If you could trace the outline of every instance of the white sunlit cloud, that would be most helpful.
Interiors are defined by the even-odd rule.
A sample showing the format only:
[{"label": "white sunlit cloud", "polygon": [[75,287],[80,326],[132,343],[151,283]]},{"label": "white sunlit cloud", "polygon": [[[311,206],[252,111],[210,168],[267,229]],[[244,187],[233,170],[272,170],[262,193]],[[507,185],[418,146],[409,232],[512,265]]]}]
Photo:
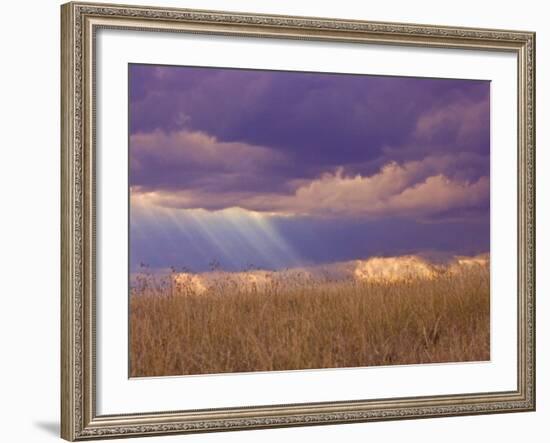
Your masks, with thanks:
[{"label": "white sunlit cloud", "polygon": [[198,190],[185,190],[144,192],[137,188],[132,191],[149,204],[158,206],[185,209],[201,209],[218,210],[232,206],[264,214],[315,216],[337,216],[341,217],[356,216],[376,218],[390,216],[402,216],[422,219],[441,212],[461,208],[475,208],[487,202],[489,198],[489,177],[483,176],[474,181],[449,178],[440,171],[454,159],[451,155],[437,158],[428,157],[419,161],[413,161],[400,164],[393,162],[388,163],[377,173],[371,176],[353,175],[346,175],[342,168],[326,173],[315,179],[301,183],[291,194],[244,192],[210,192]]}]

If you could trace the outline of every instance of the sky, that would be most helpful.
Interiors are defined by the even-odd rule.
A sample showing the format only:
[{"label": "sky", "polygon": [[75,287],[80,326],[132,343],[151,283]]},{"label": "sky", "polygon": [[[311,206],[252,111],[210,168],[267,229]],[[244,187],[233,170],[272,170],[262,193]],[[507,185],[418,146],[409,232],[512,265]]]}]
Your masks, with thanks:
[{"label": "sky", "polygon": [[129,106],[130,268],[134,271],[143,263],[155,269],[174,268],[200,272],[216,267],[231,270],[255,268],[274,269],[405,254],[428,254],[432,256],[472,255],[489,251],[490,235],[490,82],[486,81],[167,66],[130,64],[129,69]]}]

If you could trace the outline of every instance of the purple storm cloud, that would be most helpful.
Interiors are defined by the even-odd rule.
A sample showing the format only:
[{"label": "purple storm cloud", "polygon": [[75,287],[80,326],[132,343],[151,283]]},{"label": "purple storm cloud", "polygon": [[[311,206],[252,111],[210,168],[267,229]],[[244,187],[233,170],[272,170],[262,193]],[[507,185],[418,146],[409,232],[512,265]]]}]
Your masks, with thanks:
[{"label": "purple storm cloud", "polygon": [[[275,266],[340,259],[363,258],[370,254],[430,250],[463,253],[487,252],[489,245],[490,82],[485,81],[162,66],[130,64],[129,69],[130,130],[131,262],[144,261],[160,266],[177,265],[182,262],[200,269],[209,258],[230,256],[238,246],[246,259],[260,264],[278,256]],[[265,247],[242,246],[251,242],[240,229],[248,223],[257,242],[265,242]],[[396,245],[394,226],[412,236]],[[293,254],[280,252],[275,245],[267,246],[274,238]],[[351,235],[340,234],[344,226]],[[164,252],[146,252],[161,247]]]}]

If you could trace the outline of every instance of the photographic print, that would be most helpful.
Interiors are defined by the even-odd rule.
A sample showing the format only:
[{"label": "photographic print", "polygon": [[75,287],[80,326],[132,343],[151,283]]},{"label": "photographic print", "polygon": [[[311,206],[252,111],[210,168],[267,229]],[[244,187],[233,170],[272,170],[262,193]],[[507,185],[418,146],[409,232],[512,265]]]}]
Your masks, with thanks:
[{"label": "photographic print", "polygon": [[490,360],[490,81],[474,80],[130,64],[129,69],[129,369],[131,377],[211,374],[482,361]]},{"label": "photographic print", "polygon": [[61,331],[61,436],[68,440],[149,436],[534,411],[536,404],[535,146],[536,34],[526,31],[170,8],[71,2],[61,6],[61,212]]}]

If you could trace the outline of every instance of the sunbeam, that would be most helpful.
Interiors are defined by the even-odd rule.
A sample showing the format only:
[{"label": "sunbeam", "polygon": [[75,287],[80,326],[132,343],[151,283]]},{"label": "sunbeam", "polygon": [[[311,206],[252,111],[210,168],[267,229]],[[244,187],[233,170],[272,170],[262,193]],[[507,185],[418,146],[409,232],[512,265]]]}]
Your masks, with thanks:
[{"label": "sunbeam", "polygon": [[[274,269],[286,268],[303,264],[302,258],[284,239],[278,231],[272,219],[277,216],[257,213],[239,208],[230,208],[219,211],[208,211],[201,209],[190,210],[161,207],[149,204],[146,199],[132,199],[132,214],[131,235],[135,240],[139,239],[152,246],[147,248],[147,255],[151,257],[151,251],[163,250],[166,258],[171,257],[174,265],[185,266],[190,262],[195,266],[199,261],[202,269],[213,262],[219,262],[220,267],[232,270],[243,269],[252,266]],[[140,251],[132,251],[133,264],[136,265]],[[161,257],[153,256],[153,260],[162,262]]]}]

